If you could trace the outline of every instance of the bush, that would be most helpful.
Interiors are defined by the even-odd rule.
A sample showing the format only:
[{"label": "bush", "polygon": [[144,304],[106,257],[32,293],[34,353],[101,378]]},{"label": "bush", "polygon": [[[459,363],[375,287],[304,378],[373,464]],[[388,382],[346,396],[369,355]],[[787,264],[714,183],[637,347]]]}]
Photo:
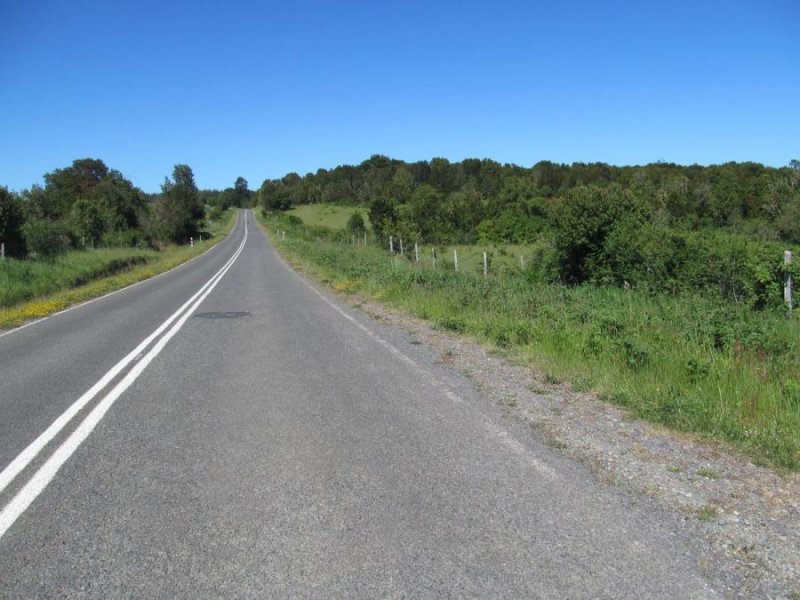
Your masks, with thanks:
[{"label": "bush", "polygon": [[347,222],[346,227],[347,231],[355,235],[363,235],[366,231],[366,225],[363,216],[360,212],[356,211],[349,218]]},{"label": "bush", "polygon": [[23,228],[26,244],[30,252],[38,257],[52,258],[67,251],[72,245],[71,233],[65,223],[40,219],[27,222]]},{"label": "bush", "polygon": [[25,242],[22,231],[25,221],[23,207],[19,198],[15,195],[11,193],[4,187],[0,187],[0,242],[5,243],[5,253],[9,256],[13,256],[17,257],[24,256],[26,252]]},{"label": "bush", "polygon": [[635,244],[637,237],[637,228],[644,223],[645,204],[630,192],[615,185],[607,188],[592,186],[580,186],[568,191],[554,211],[554,223],[555,243],[561,275],[565,281],[577,283],[588,280],[598,272],[609,271],[609,253],[605,248],[606,240],[617,230],[615,251],[619,252],[625,245]]}]

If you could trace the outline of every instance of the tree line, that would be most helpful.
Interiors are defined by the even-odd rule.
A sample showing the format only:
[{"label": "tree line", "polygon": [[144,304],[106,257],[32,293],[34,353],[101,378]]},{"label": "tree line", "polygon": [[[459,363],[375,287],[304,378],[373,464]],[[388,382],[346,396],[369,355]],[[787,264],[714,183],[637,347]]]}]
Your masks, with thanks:
[{"label": "tree line", "polygon": [[199,234],[207,218],[216,219],[230,206],[247,206],[252,196],[245,178],[239,177],[231,188],[221,191],[198,189],[192,168],[184,163],[175,165],[171,177],[166,177],[159,194],[145,194],[117,170],[109,168],[101,159],[87,158],[74,160],[70,166],[56,169],[44,175],[44,185],[35,185],[19,193],[13,193],[0,186],[0,242],[4,243],[6,255],[14,257],[51,257],[72,248],[79,249],[99,246],[146,246],[159,248],[166,243],[184,243]]},{"label": "tree line", "polygon": [[377,154],[358,165],[345,165],[300,176],[296,173],[264,181],[256,195],[265,212],[280,211],[302,204],[326,202],[367,206],[372,230],[381,240],[393,236],[412,242],[436,244],[515,243],[532,245],[538,255],[536,277],[568,283],[595,282],[639,286],[660,290],[710,287],[735,300],[745,298],[755,306],[768,305],[766,298],[779,297],[782,246],[800,243],[800,162],[794,160],[780,169],[753,162],[685,166],[661,162],[640,166],[615,166],[602,163],[574,163],[570,165],[543,161],[529,168],[483,159],[469,159],[454,163],[442,158],[409,163]]}]

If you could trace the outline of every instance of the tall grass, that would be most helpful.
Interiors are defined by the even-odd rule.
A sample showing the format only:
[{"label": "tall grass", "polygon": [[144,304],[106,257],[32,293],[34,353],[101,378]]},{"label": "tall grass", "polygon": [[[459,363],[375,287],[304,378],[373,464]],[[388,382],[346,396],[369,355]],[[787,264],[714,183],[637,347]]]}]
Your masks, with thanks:
[{"label": "tall grass", "polygon": [[469,268],[456,273],[450,268],[431,269],[374,247],[362,247],[305,237],[303,227],[292,229],[284,241],[273,235],[276,245],[340,289],[358,291],[431,321],[440,327],[483,340],[561,380],[569,380],[574,387],[596,390],[600,398],[628,408],[636,416],[677,429],[733,443],[756,460],[795,470],[800,469],[800,362],[797,355],[800,324],[777,310],[756,312],[742,305],[696,294],[665,295],[608,287],[585,286],[567,287],[537,282],[531,271],[508,268],[487,278]]},{"label": "tall grass", "polygon": [[71,251],[50,261],[8,259],[0,262],[0,307],[9,307],[27,300],[63,289],[78,286],[99,278],[154,260],[159,254],[153,250],[141,250],[134,248],[108,248],[99,250]]},{"label": "tall grass", "polygon": [[232,228],[235,221],[235,211],[223,215],[219,221],[209,223],[207,237],[191,246],[168,246],[161,251],[131,248],[110,248],[86,251],[72,251],[51,261],[6,259],[0,262],[0,327],[12,326],[29,319],[42,317],[75,303],[87,300],[126,286],[170,269],[203,252],[220,241]]}]

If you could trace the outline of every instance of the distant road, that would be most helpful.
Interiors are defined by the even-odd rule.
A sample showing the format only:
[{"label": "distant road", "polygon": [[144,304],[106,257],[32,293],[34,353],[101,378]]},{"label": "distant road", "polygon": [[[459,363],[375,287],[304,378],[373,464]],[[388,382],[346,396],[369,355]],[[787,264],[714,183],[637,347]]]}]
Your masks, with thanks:
[{"label": "distant road", "polygon": [[425,348],[326,297],[284,265],[255,224],[253,213],[242,212],[230,237],[203,256],[160,277],[0,337],[0,597],[19,598],[471,597],[483,598],[716,598],[697,567],[703,559],[683,536],[558,453],[479,408],[481,399],[469,381],[435,368],[435,357]]}]

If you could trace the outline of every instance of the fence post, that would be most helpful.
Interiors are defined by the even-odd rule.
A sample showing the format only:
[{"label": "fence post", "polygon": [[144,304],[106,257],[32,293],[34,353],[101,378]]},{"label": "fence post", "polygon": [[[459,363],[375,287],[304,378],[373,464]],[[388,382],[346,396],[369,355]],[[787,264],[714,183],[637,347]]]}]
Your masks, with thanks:
[{"label": "fence post", "polygon": [[521,270],[524,270],[525,268],[524,256],[520,255],[520,262]]},{"label": "fence post", "polygon": [[390,235],[389,240],[390,253],[394,254],[394,247],[393,236],[391,236]]},{"label": "fence post", "polygon": [[419,261],[419,247],[417,242],[415,242],[415,262],[418,263]]},{"label": "fence post", "polygon": [[0,242],[0,260],[4,260],[5,258],[5,244],[4,242]]},{"label": "fence post", "polygon": [[436,270],[436,256],[435,247],[432,247],[432,260],[433,270]]},{"label": "fence post", "polygon": [[457,250],[455,248],[453,252],[454,254],[454,269],[457,273],[459,271],[458,262]]},{"label": "fence post", "polygon": [[194,242],[193,237],[190,236],[190,246],[193,247],[194,247]]},{"label": "fence post", "polygon": [[487,253],[483,251],[483,275],[487,277],[488,271],[488,260]]},{"label": "fence post", "polygon": [[785,278],[784,289],[784,299],[787,305],[789,318],[792,316],[793,303],[792,294],[792,284],[791,265],[793,256],[791,251],[784,251]]},{"label": "fence post", "polygon": [[402,237],[400,237],[399,240],[400,253],[403,257],[404,255],[404,250]]}]

